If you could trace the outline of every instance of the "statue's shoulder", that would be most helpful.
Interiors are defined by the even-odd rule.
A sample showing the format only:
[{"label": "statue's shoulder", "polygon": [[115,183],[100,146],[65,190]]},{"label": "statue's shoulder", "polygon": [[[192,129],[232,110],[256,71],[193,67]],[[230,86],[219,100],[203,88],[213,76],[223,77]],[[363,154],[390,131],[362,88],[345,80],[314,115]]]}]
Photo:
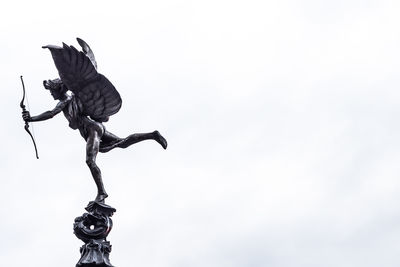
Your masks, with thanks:
[{"label": "statue's shoulder", "polygon": [[72,99],[69,95],[68,97],[59,101],[56,106],[56,109],[58,109],[62,110],[68,106],[68,105],[72,100]]}]

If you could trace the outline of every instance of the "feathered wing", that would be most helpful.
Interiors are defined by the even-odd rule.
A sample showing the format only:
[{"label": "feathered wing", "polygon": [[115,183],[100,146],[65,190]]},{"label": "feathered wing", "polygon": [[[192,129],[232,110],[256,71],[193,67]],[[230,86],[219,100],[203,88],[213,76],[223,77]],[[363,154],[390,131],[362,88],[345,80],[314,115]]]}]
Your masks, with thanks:
[{"label": "feathered wing", "polygon": [[107,121],[108,117],[118,112],[122,104],[122,100],[118,92],[109,80],[103,75],[97,72],[95,65],[97,65],[92,51],[88,45],[82,40],[77,39],[85,52],[78,51],[74,46],[69,46],[64,43],[62,47],[51,45],[43,46],[43,48],[48,48],[51,53],[58,72],[61,79],[68,89],[72,91],[81,102],[83,107],[82,114],[88,116],[97,121]]},{"label": "feathered wing", "polygon": [[95,59],[94,53],[93,52],[87,43],[83,40],[79,38],[77,38],[77,40],[82,49],[82,50],[85,54],[90,60],[97,71],[97,63]]}]

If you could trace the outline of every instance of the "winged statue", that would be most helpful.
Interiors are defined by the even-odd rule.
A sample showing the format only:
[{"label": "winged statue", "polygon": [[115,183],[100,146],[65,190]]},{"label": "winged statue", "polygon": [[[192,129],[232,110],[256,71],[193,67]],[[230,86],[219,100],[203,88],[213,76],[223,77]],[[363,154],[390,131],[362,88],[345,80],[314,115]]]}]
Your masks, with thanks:
[{"label": "winged statue", "polygon": [[69,127],[75,130],[78,129],[81,135],[86,140],[86,162],[90,170],[97,187],[97,195],[94,202],[104,203],[104,199],[108,196],[104,187],[101,172],[96,163],[96,159],[98,152],[104,153],[116,148],[126,148],[133,144],[146,140],[153,140],[157,142],[165,149],[167,148],[167,140],[157,131],[146,133],[135,133],[123,138],[121,138],[108,131],[102,123],[108,121],[110,116],[116,114],[120,109],[122,104],[122,100],[119,93],[110,81],[103,75],[97,71],[97,64],[93,52],[87,43],[78,37],[77,40],[83,51],[78,51],[73,45],[69,46],[64,43],[62,47],[53,45],[46,45],[41,48],[49,49],[59,74],[59,78],[47,80],[43,81],[44,88],[48,90],[54,99],[58,101],[54,109],[42,113],[36,116],[31,116],[28,111],[23,111],[23,119],[27,122],[34,122],[47,120],[62,112],[69,123]]}]

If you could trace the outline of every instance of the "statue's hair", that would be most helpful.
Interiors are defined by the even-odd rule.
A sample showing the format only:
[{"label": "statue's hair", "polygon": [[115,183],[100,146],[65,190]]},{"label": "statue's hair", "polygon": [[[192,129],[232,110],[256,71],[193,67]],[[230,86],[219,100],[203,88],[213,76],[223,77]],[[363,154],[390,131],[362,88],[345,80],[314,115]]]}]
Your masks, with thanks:
[{"label": "statue's hair", "polygon": [[56,90],[62,93],[66,92],[67,90],[66,86],[65,86],[60,78],[55,78],[57,79],[49,80],[43,82],[45,89],[52,90]]}]

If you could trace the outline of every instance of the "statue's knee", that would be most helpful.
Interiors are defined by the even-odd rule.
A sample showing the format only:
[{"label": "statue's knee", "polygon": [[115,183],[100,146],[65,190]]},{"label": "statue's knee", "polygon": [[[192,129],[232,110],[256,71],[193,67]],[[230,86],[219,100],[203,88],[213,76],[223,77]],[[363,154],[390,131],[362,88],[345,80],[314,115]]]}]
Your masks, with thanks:
[{"label": "statue's knee", "polygon": [[90,168],[97,166],[96,165],[95,161],[93,160],[95,159],[86,159],[86,163],[89,167]]}]

